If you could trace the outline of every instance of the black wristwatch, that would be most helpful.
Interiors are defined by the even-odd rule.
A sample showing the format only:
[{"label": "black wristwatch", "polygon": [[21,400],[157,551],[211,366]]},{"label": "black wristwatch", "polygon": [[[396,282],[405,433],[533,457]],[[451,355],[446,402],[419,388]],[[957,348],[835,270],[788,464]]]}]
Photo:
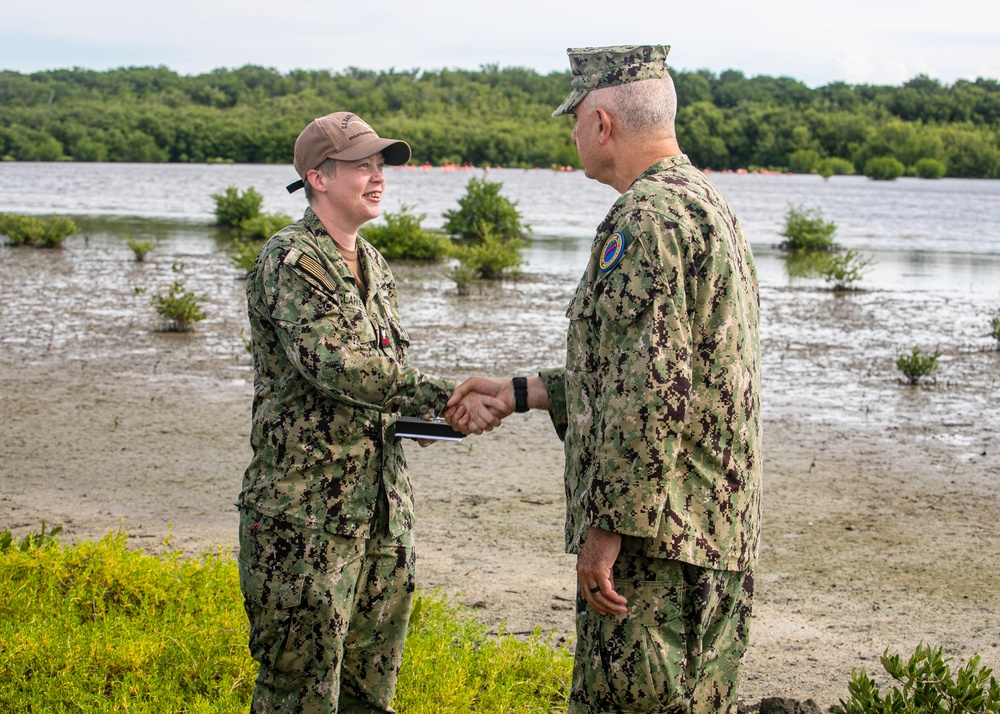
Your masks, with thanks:
[{"label": "black wristwatch", "polygon": [[515,412],[522,413],[528,411],[528,400],[527,379],[523,377],[516,377],[512,379],[515,402]]}]

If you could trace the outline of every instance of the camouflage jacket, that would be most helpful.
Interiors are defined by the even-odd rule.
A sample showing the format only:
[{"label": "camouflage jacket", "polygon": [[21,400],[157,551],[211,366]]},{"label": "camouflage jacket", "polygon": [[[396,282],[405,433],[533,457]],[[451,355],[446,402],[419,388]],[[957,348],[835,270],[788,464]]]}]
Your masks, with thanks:
[{"label": "camouflage jacket", "polygon": [[408,337],[399,320],[395,283],[388,266],[375,248],[359,237],[357,242],[359,261],[367,286],[367,300],[362,300],[353,275],[313,211],[307,208],[303,219],[275,234],[262,248],[248,279],[247,294],[254,366],[254,392],[251,438],[253,454],[237,504],[299,525],[351,537],[368,536],[377,503],[388,510],[390,530],[394,536],[412,527],[412,497],[402,446],[393,433],[397,415],[428,415],[442,411],[455,385],[449,381],[426,375],[407,365]]},{"label": "camouflage jacket", "polygon": [[713,185],[682,154],[657,164],[645,171],[615,203],[597,231],[591,259],[566,315],[570,318],[565,369],[541,372],[549,393],[553,422],[565,442],[567,510],[566,537],[568,552],[578,552],[589,525],[623,534],[623,551],[675,559],[711,569],[744,570],[756,561],[759,538],[762,470],[761,455],[759,305],[756,272],[749,244],[732,210]]}]

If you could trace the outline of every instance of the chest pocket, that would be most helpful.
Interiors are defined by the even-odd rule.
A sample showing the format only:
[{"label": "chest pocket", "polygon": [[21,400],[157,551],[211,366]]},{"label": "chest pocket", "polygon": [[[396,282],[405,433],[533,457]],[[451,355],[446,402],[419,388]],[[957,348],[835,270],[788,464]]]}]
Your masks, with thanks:
[{"label": "chest pocket", "polygon": [[599,277],[594,289],[594,311],[596,320],[600,323],[602,330],[620,333],[629,333],[630,329],[649,307],[655,298],[662,290],[659,272],[654,269],[645,253],[639,245],[631,246],[631,253],[618,265]]},{"label": "chest pocket", "polygon": [[567,368],[572,371],[584,373],[591,373],[597,370],[597,354],[599,343],[599,337],[595,318],[595,303],[593,295],[593,286],[585,277],[578,286],[576,294],[567,311],[566,316],[570,320],[567,347]]}]

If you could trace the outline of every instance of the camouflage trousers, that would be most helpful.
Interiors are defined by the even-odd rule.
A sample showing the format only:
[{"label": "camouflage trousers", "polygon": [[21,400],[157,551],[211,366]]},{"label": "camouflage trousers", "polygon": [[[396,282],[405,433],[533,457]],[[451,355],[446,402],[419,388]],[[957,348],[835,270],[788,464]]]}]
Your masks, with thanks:
[{"label": "camouflage trousers", "polygon": [[289,526],[281,521],[246,510],[240,510],[239,565],[240,584],[250,625],[249,650],[259,665],[251,709],[252,714],[317,714],[390,712],[402,658],[414,587],[414,556],[411,531],[393,539],[384,528],[370,538],[347,538],[320,531]]},{"label": "camouflage trousers", "polygon": [[622,554],[614,566],[615,590],[629,601],[627,616],[601,616],[577,592],[577,637],[569,714],[627,713],[698,714],[735,713],[741,662],[748,643],[753,587],[752,572],[729,572],[701,568],[674,560]]}]

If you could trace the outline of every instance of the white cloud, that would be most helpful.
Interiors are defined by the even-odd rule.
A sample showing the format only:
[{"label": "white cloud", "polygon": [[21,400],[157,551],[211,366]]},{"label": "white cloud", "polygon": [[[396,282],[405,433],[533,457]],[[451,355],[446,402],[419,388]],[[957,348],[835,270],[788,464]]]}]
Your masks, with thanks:
[{"label": "white cloud", "polygon": [[565,47],[625,43],[660,42],[672,45],[671,64],[679,69],[738,69],[748,75],[792,76],[814,86],[838,80],[854,83],[899,83],[922,73],[950,82],[959,78],[1000,77],[1000,32],[985,31],[1000,26],[996,0],[953,0],[946,9],[936,0],[844,0],[835,3],[829,0],[721,0],[708,4],[651,1],[629,4],[630,12],[598,12],[581,3],[564,0],[510,0],[504,3],[473,3],[462,0],[386,0],[373,7],[330,0],[289,0],[279,3],[256,0],[177,0],[172,3],[138,3],[121,0],[92,0],[88,3],[45,0],[6,5],[0,31],[0,67],[21,71],[77,66],[99,69],[127,65],[164,65],[186,74],[253,63],[286,71],[294,68],[342,70],[350,65],[368,69],[475,68],[485,63],[532,67],[541,72],[567,69]]}]

